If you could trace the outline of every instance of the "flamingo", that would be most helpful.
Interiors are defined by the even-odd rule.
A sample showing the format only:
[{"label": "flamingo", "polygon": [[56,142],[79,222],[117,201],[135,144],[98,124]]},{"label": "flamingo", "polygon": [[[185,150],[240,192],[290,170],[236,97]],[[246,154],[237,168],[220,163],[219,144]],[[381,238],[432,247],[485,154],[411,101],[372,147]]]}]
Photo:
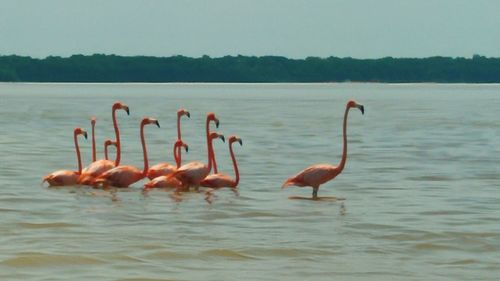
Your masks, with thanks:
[{"label": "flamingo", "polygon": [[[155,178],[149,182],[144,185],[144,189],[151,188],[183,188],[182,182],[178,178],[173,176],[172,174],[165,175],[159,176]],[[179,138],[174,145],[174,157],[176,161],[176,165],[177,165],[175,169],[172,173],[176,171],[180,167],[181,163],[181,150],[178,150],[179,147],[184,147],[187,153],[188,151],[188,145],[182,142]]]},{"label": "flamingo", "polygon": [[309,186],[313,187],[312,200],[319,200],[318,196],[317,196],[320,185],[333,179],[342,172],[345,166],[347,155],[347,135],[346,137],[347,119],[348,113],[351,108],[358,108],[364,115],[364,106],[351,99],[346,106],[343,123],[343,154],[340,163],[336,166],[328,164],[318,164],[310,166],[297,174],[287,179],[282,186],[282,189],[292,185],[301,187]]},{"label": "flamingo", "polygon": [[78,183],[78,178],[82,170],[82,165],[80,152],[77,137],[79,135],[83,135],[87,140],[87,132],[78,127],[74,129],[74,142],[77,156],[78,164],[78,171],[64,170],[59,170],[52,173],[48,175],[43,178],[42,183],[46,181],[49,183],[49,186],[63,186],[74,185]]},{"label": "flamingo", "polygon": [[[234,154],[232,146],[233,142],[239,142],[242,146],[242,139],[233,135],[229,137],[228,142],[230,153],[232,159],[235,175],[234,179],[230,178],[227,174],[217,173],[209,175],[201,182],[201,186],[208,187],[215,189],[225,187],[229,187],[235,190],[239,182],[239,172],[236,160]],[[212,154],[214,160],[214,154]]]},{"label": "flamingo", "polygon": [[173,177],[177,177],[182,183],[182,187],[194,186],[197,190],[201,181],[209,175],[213,161],[212,162],[213,148],[212,143],[214,139],[219,138],[225,143],[225,139],[223,135],[216,132],[210,132],[209,136],[207,140],[208,154],[208,165],[200,162],[191,162],[184,165],[180,167],[177,171],[172,174]]},{"label": "flamingo", "polygon": [[[151,180],[157,177],[170,174],[177,170],[178,166],[174,166],[166,162],[162,162],[153,166],[148,170],[147,177]],[[190,113],[182,108],[177,111],[177,140],[181,140],[181,133],[180,120],[182,116],[186,116],[190,119]],[[176,154],[180,154],[181,149],[182,145],[176,146],[177,142],[174,145],[174,158],[176,158]],[[178,149],[176,153],[176,148]]]},{"label": "flamingo", "polygon": [[119,131],[116,119],[116,110],[121,109],[126,111],[129,116],[129,110],[128,106],[120,102],[118,102],[112,105],[112,115],[116,138],[116,158],[114,162],[107,159],[96,160],[96,149],[95,144],[94,129],[96,121],[95,117],[92,118],[92,134],[93,142],[92,146],[93,154],[93,163],[92,163],[82,171],[79,179],[79,183],[86,185],[94,185],[94,181],[98,176],[107,171],[119,165],[121,157],[121,147],[120,140]]},{"label": "flamingo", "polygon": [[208,165],[197,161],[188,163],[180,167],[173,175],[181,180],[184,186],[184,187],[193,186],[197,188],[202,180],[210,173],[212,166],[212,150],[211,143],[213,138],[220,138],[224,141],[224,136],[214,132],[210,134],[209,125],[213,120],[218,128],[219,121],[213,112],[208,112],[206,120],[206,127],[207,149],[208,158],[207,161]]},{"label": "flamingo", "polygon": [[160,127],[158,120],[151,118],[145,118],[141,121],[140,128],[140,134],[144,160],[144,168],[142,172],[138,168],[128,165],[124,165],[118,166],[109,170],[98,176],[94,183],[94,186],[98,186],[101,185],[106,188],[110,186],[121,187],[127,187],[132,184],[142,179],[146,176],[148,169],[148,165],[147,152],[145,140],[144,135],[144,129],[145,125],[151,124],[155,124]]},{"label": "flamingo", "polygon": [[116,141],[113,141],[109,139],[106,139],[104,142],[104,149],[105,159],[108,160],[109,160],[108,153],[108,146],[112,145],[116,147]]}]

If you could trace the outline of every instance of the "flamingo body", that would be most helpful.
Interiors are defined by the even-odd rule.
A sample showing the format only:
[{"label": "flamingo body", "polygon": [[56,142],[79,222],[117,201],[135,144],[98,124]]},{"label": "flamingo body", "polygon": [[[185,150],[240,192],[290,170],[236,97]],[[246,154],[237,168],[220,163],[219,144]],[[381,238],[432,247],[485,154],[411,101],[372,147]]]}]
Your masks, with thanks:
[{"label": "flamingo body", "polygon": [[147,177],[151,180],[157,177],[169,175],[176,171],[177,169],[175,166],[165,162],[163,162],[153,166],[148,170]]},{"label": "flamingo body", "polygon": [[183,184],[181,180],[171,174],[171,175],[157,177],[152,180],[144,185],[144,188],[182,188]]},{"label": "flamingo body", "polygon": [[127,187],[132,184],[144,178],[143,172],[136,167],[127,165],[122,165],[124,166],[119,166],[111,169],[107,171],[102,174],[95,180],[95,184],[101,183],[105,187],[113,186],[114,187]]},{"label": "flamingo body", "polygon": [[287,179],[283,185],[283,188],[294,185],[295,186],[303,187],[307,186],[316,187],[335,178],[340,172],[338,166],[333,166],[329,164],[317,164],[310,166],[293,176]]},{"label": "flamingo body", "polygon": [[225,174],[217,173],[219,174],[212,174],[203,179],[200,184],[201,186],[213,188],[230,187],[236,187],[236,182],[232,178]]},{"label": "flamingo body", "polygon": [[93,185],[93,183],[98,176],[111,169],[115,167],[115,163],[112,161],[104,159],[101,159],[96,161],[92,163],[86,168],[82,171],[82,173],[79,178],[79,182],[80,184],[89,185]]},{"label": "flamingo body", "polygon": [[181,180],[185,185],[192,186],[198,186],[203,179],[208,176],[211,170],[209,166],[201,162],[195,161],[197,162],[191,162],[184,165],[179,168],[174,174],[177,178]]},{"label": "flamingo body", "polygon": [[63,170],[58,170],[44,177],[42,183],[46,181],[47,182],[48,182],[50,186],[61,186],[76,185],[78,182],[79,174],[77,171]]}]

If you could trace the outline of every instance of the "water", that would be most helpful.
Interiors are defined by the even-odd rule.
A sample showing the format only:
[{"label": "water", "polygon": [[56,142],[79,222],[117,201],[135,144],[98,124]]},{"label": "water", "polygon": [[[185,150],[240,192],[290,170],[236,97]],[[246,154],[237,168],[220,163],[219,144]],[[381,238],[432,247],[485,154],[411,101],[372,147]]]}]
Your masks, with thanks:
[{"label": "water", "polygon": [[[179,84],[0,84],[0,217],[0,280],[47,280],[61,279],[130,280],[493,280],[500,276],[500,109],[500,85],[271,84],[261,85]],[[184,160],[206,160],[204,121],[206,112],[215,111],[221,122],[219,131],[227,136],[235,133],[243,139],[243,146],[235,145],[235,151],[241,169],[240,196],[236,197],[230,190],[219,190],[212,204],[205,202],[202,194],[187,194],[177,203],[164,191],[141,193],[141,182],[125,190],[108,192],[82,188],[49,188],[40,186],[41,176],[58,169],[77,169],[71,131],[78,125],[90,131],[90,117],[96,114],[98,151],[102,158],[102,140],[113,137],[110,108],[116,99],[130,105],[131,116],[118,112],[123,144],[122,163],[143,167],[138,132],[139,120],[146,115],[158,118],[162,128],[146,127],[146,136],[151,162],[172,161],[171,149],[175,135],[175,111],[182,106],[191,111],[192,119],[183,119],[183,138],[191,147]],[[365,115],[352,109],[348,122],[348,161],[343,174],[320,188],[319,195],[346,197],[344,202],[318,202],[287,199],[290,195],[311,196],[311,188],[279,189],[285,179],[311,164],[324,162],[337,164],[341,153],[341,125],[346,101],[351,98],[365,105]],[[233,175],[226,144],[215,142],[220,169]],[[89,164],[91,142],[80,139],[83,161]]]}]

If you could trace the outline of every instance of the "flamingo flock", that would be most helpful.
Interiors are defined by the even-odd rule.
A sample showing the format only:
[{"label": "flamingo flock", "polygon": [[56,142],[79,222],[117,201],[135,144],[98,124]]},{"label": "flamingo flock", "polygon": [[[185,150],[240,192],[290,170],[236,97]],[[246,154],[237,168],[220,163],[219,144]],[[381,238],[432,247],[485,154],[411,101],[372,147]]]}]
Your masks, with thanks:
[{"label": "flamingo flock", "polygon": [[[172,188],[179,192],[185,192],[193,188],[197,191],[200,186],[210,187],[209,191],[226,187],[236,190],[239,179],[238,168],[235,166],[235,179],[230,179],[227,175],[217,174],[212,141],[216,139],[226,140],[222,134],[210,131],[210,124],[214,123],[217,129],[219,125],[219,121],[214,112],[208,112],[206,120],[206,135],[208,156],[207,163],[197,162],[191,162],[181,166],[182,152],[183,147],[188,153],[188,145],[182,141],[180,121],[183,116],[190,118],[190,112],[182,108],[177,111],[177,138],[173,147],[173,153],[175,164],[164,162],[149,166],[147,146],[145,139],[145,127],[149,125],[160,127],[158,120],[148,117],[141,120],[140,127],[140,139],[143,151],[144,165],[142,169],[129,165],[120,165],[121,155],[121,149],[120,134],[117,119],[117,111],[122,110],[129,114],[129,106],[117,101],[112,107],[112,117],[116,140],[106,139],[104,143],[105,159],[97,159],[95,133],[96,117],[91,117],[92,137],[92,161],[87,167],[83,168],[77,136],[82,135],[87,139],[87,132],[80,128],[74,128],[74,138],[78,167],[78,171],[62,170],[55,171],[44,177],[42,182],[48,182],[49,186],[87,185],[97,188],[107,188],[112,187],[125,188],[143,179],[150,180],[144,184],[143,189],[160,188]],[[222,177],[227,181],[214,182],[210,181],[204,182],[212,170],[214,166],[213,178]],[[108,149],[111,145],[116,146],[116,157],[114,161],[109,160]],[[234,153],[230,142],[230,150],[234,165],[236,164]],[[237,140],[242,143],[240,138],[232,135],[229,140]]]},{"label": "flamingo flock", "polygon": [[[210,124],[214,123],[217,129],[219,125],[219,120],[213,112],[207,113],[205,124],[205,131],[207,150],[207,162],[194,161],[182,165],[181,156],[182,148],[188,153],[188,145],[182,141],[180,120],[184,116],[190,119],[190,112],[182,108],[177,111],[177,139],[174,143],[173,150],[174,165],[164,161],[149,167],[147,146],[145,139],[145,127],[149,125],[160,127],[159,120],[148,117],[141,120],[140,126],[140,139],[142,147],[144,164],[142,169],[129,165],[121,165],[121,148],[119,128],[117,122],[117,111],[123,110],[130,116],[129,107],[121,102],[115,102],[112,107],[112,117],[115,134],[115,140],[107,139],[104,142],[105,159],[97,159],[95,134],[96,118],[91,117],[92,139],[92,161],[87,167],[83,168],[78,141],[78,136],[83,135],[87,140],[87,132],[79,127],[74,129],[73,135],[77,159],[78,170],[58,170],[43,177],[42,183],[46,182],[51,186],[87,185],[96,188],[125,188],[143,179],[149,179],[142,187],[146,190],[157,188],[169,188],[179,192],[188,192],[192,188],[197,192],[201,186],[208,188],[205,194],[210,195],[216,190],[226,187],[238,194],[237,187],[240,181],[239,170],[233,147],[234,143],[243,144],[242,139],[232,134],[228,139],[229,152],[233,164],[234,178],[226,174],[218,172],[213,145],[214,140],[219,139],[225,142],[224,135],[210,130]],[[316,164],[308,167],[285,181],[281,187],[296,186],[303,187],[308,186],[313,187],[312,200],[321,200],[318,196],[319,186],[333,179],[343,171],[347,158],[347,118],[350,108],[358,108],[364,115],[364,107],[353,100],[349,100],[346,106],[343,123],[343,146],[342,157],[339,164],[335,166],[328,164]],[[108,146],[116,146],[116,157],[114,161],[108,159]]]}]

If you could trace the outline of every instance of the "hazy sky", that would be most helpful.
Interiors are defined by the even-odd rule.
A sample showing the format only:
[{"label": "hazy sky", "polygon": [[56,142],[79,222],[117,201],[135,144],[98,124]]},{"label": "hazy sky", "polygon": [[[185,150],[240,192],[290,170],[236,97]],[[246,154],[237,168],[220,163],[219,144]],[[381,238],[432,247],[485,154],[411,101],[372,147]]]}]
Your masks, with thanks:
[{"label": "hazy sky", "polygon": [[0,55],[14,54],[44,57],[49,55],[68,56],[74,54],[89,54],[98,53],[128,55],[146,55],[161,56],[182,55],[198,57],[205,54],[215,57],[227,55],[280,55],[295,58],[311,56],[327,57],[331,56],[364,58],[393,57],[459,56],[470,57],[474,54],[500,57],[500,0],[244,0],[167,0],[161,1],[143,0],[0,0]]}]

